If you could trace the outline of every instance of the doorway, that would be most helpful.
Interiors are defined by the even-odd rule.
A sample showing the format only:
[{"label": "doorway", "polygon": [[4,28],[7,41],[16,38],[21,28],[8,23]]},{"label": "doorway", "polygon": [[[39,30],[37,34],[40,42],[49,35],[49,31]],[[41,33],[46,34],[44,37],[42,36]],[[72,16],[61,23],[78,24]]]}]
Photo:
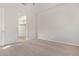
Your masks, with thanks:
[{"label": "doorway", "polygon": [[27,19],[26,15],[20,15],[18,21],[18,36],[20,41],[22,41],[26,40],[27,34],[27,25],[26,27],[27,23]]}]

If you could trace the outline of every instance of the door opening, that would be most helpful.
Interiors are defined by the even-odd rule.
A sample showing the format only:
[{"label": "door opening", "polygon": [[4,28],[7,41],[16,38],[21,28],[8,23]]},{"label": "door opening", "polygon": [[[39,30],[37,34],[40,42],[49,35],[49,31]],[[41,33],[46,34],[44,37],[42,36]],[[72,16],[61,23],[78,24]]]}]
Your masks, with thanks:
[{"label": "door opening", "polygon": [[26,40],[26,38],[27,34],[26,36],[27,32],[26,26],[27,22],[26,15],[21,15],[18,20],[18,34],[19,40]]}]

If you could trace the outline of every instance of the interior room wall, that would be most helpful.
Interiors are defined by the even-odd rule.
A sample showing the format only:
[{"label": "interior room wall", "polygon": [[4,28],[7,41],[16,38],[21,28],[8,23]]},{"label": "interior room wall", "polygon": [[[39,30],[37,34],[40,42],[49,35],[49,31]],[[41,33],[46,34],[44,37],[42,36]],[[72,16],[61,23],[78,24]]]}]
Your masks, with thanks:
[{"label": "interior room wall", "polygon": [[[5,4],[0,4],[0,8],[4,8],[4,17],[3,15],[4,19],[4,29],[6,30],[3,31],[4,35],[3,33],[4,37],[3,39],[1,35],[0,37],[2,42],[0,45],[3,45],[17,42],[19,40],[18,37],[18,19],[19,17],[18,16],[19,14],[24,15],[26,15],[27,19],[27,23],[26,28],[27,28],[26,33],[26,37],[28,37],[28,39],[34,39],[35,37],[35,14],[34,7],[30,4],[26,4],[28,5],[24,6],[20,4],[16,4],[16,3],[11,4],[3,3]],[[1,15],[1,17],[2,17],[2,16]],[[3,27],[3,24],[2,25]],[[1,30],[1,32],[2,32],[2,31]]]},{"label": "interior room wall", "polygon": [[[38,27],[37,25],[38,31],[38,38],[41,39],[53,41],[65,43],[74,44],[79,45],[79,4],[62,4],[64,5],[60,5],[53,7],[52,8],[53,4],[48,10],[48,8],[46,9],[42,9],[44,10],[38,13],[38,16],[37,19],[38,17],[37,21],[38,25],[37,23]],[[40,9],[42,10],[41,7]]]},{"label": "interior room wall", "polygon": [[3,45],[3,40],[2,42],[3,34],[3,30],[2,27],[3,29],[2,24],[3,20],[2,22],[3,18],[3,8],[0,8],[0,45]]},{"label": "interior room wall", "polygon": [[18,38],[18,20],[17,11],[13,8],[5,8],[5,13],[4,11],[5,15],[4,14],[5,22],[4,20],[5,24],[4,22],[5,25],[4,38],[4,44],[7,44],[16,42]]},{"label": "interior room wall", "polygon": [[35,8],[32,4],[28,3],[24,6],[23,5],[19,5],[17,6],[18,8],[18,13],[20,13],[26,15],[26,19],[27,21],[26,24],[27,22],[26,27],[26,40],[30,39],[34,39],[35,37]]}]

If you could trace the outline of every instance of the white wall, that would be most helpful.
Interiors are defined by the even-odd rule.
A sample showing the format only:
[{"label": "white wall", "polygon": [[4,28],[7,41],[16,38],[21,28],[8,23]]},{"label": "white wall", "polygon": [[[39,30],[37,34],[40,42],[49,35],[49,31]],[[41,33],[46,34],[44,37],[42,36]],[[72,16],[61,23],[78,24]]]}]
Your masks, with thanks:
[{"label": "white wall", "polygon": [[20,15],[25,14],[27,18],[27,20],[26,31],[26,35],[27,39],[34,39],[35,37],[35,8],[32,4],[28,4],[25,6],[20,5],[16,6],[18,7],[18,13],[22,14]]},{"label": "white wall", "polygon": [[3,45],[3,40],[2,42],[3,38],[2,40],[3,36],[3,29],[2,24],[3,20],[2,22],[3,18],[3,8],[0,8],[0,45]]},{"label": "white wall", "polygon": [[6,8],[5,11],[5,16],[4,14],[5,20],[5,25],[4,38],[4,44],[8,44],[11,43],[16,42],[18,38],[18,21],[17,10],[16,12],[15,8]]},{"label": "white wall", "polygon": [[[8,19],[6,20],[7,24],[6,27],[7,27],[7,30],[6,30],[6,37],[7,39],[5,40],[5,43],[14,43],[14,42],[17,42],[17,40],[20,40],[18,39],[18,31],[17,30],[19,29],[17,27],[18,27],[18,16],[20,13],[21,15],[26,15],[27,18],[27,25],[26,25],[26,36],[27,38],[26,38],[26,41],[27,39],[34,39],[35,38],[35,11],[34,11],[34,7],[31,4],[29,4],[25,6],[23,6],[19,4],[13,4],[13,6],[9,6],[8,9],[6,8],[7,9],[6,18],[5,19]],[[9,33],[8,33],[9,32]],[[8,34],[7,33],[8,33]]]},{"label": "white wall", "polygon": [[[38,22],[37,20],[38,26],[37,25],[38,28],[38,38],[41,39],[49,40],[54,41],[62,42],[75,44],[79,45],[79,4],[64,4],[54,7],[52,7],[48,9],[46,9],[42,11],[39,13],[38,14]],[[42,10],[41,7],[40,9]]]},{"label": "white wall", "polygon": [[[18,22],[19,14],[24,15],[28,16],[27,17],[27,25],[26,28],[27,28],[26,32],[27,30],[26,35],[29,39],[34,39],[35,37],[35,14],[34,7],[30,4],[29,4],[26,6],[24,6],[20,4],[9,4],[3,3],[5,4],[0,4],[0,8],[4,8],[4,22],[5,30],[2,32],[4,32],[4,36],[3,40],[1,35],[0,37],[0,41],[2,42],[0,45],[2,45],[16,42],[19,40],[18,37]],[[0,18],[2,17],[1,15]]]}]

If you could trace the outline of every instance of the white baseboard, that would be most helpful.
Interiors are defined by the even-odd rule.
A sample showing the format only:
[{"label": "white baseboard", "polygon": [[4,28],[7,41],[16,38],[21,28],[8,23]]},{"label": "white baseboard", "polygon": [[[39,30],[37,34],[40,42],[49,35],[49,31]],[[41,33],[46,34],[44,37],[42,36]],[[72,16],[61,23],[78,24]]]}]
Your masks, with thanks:
[{"label": "white baseboard", "polygon": [[53,40],[48,39],[50,40],[44,38],[40,38],[38,39],[45,40],[55,42],[64,44],[68,45],[79,46],[78,44],[71,43],[67,42],[58,41],[51,39]]}]

